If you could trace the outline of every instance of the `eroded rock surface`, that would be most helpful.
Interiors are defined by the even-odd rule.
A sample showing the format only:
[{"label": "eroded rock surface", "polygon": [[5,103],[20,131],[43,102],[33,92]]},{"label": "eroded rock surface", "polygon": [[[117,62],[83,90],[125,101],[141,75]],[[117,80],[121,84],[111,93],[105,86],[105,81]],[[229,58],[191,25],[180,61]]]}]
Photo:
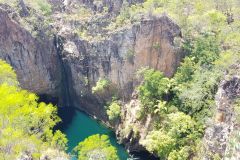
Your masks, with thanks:
[{"label": "eroded rock surface", "polygon": [[[100,77],[108,79],[116,86],[122,97],[129,99],[135,87],[138,82],[135,80],[136,72],[143,67],[150,67],[161,71],[168,77],[172,76],[180,62],[182,55],[179,48],[174,45],[174,38],[181,38],[180,28],[166,16],[160,16],[162,17],[145,20],[138,24],[134,25],[129,29],[125,29],[113,34],[106,40],[94,42],[89,42],[75,36],[69,36],[69,34],[65,33],[61,35],[65,40],[63,44],[63,55],[65,64],[69,67],[68,77],[72,77],[70,82],[73,89],[71,95],[75,95],[74,102],[76,104],[81,104],[85,111],[91,113],[93,111],[94,115],[101,115],[100,111],[104,110],[104,108],[99,108],[95,105],[90,109],[91,105],[89,105],[89,99],[93,97],[91,93],[91,88],[93,87]],[[87,85],[84,80],[88,81]]]},{"label": "eroded rock surface", "polygon": [[[239,122],[236,121],[237,115],[234,108],[235,102],[239,97],[240,99],[240,80],[239,76],[235,75],[230,77],[232,78],[227,78],[221,82],[216,98],[217,111],[215,113],[215,118],[211,121],[210,126],[206,129],[204,139],[204,145],[206,153],[204,159],[211,159],[213,156],[218,157],[222,159],[226,158],[233,159],[239,159],[240,157],[239,153],[240,149],[240,148],[231,147],[233,138],[231,137],[236,138],[235,131],[239,131],[240,127],[239,126]],[[234,150],[235,153],[231,153],[229,156],[229,150]],[[235,143],[239,143],[239,140],[235,141]]]},{"label": "eroded rock surface", "polygon": [[132,152],[136,151],[137,152],[141,151],[145,151],[145,148],[141,145],[142,139],[143,141],[146,137],[149,131],[153,130],[154,126],[153,124],[154,118],[151,114],[147,115],[144,119],[140,120],[139,121],[138,115],[141,109],[141,103],[137,98],[133,96],[130,102],[125,104],[122,108],[121,122],[115,125],[117,136],[122,143],[125,144],[128,149]]},{"label": "eroded rock surface", "polygon": [[[64,11],[66,10],[71,11],[72,7],[76,6],[77,5],[84,5],[91,9],[92,10],[97,12],[101,12],[105,9],[103,8],[106,7],[109,13],[117,13],[120,11],[123,4],[123,0],[102,0],[98,1],[90,0],[49,0],[49,2],[53,4],[53,7],[55,11]],[[128,0],[126,1],[128,5],[139,3],[141,3],[145,0]]]},{"label": "eroded rock surface", "polygon": [[19,24],[9,17],[8,13],[4,10],[0,8],[0,58],[5,60],[13,66],[17,73],[18,79],[22,88],[32,91],[38,94],[45,94],[57,96],[61,80],[60,70],[57,53],[52,41],[47,39],[34,38],[31,34],[19,25]]}]

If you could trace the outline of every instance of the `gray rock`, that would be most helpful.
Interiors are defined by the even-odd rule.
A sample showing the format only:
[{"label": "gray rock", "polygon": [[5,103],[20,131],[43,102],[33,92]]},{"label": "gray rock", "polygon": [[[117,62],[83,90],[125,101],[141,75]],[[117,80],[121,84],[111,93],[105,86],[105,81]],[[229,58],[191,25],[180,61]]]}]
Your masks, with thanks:
[{"label": "gray rock", "polygon": [[[220,85],[216,96],[216,100],[217,110],[215,114],[215,119],[213,119],[210,126],[206,129],[204,137],[204,144],[206,153],[204,159],[209,160],[207,159],[211,159],[213,155],[218,155],[222,159],[227,159],[227,154],[231,139],[231,137],[234,133],[235,131],[239,131],[240,129],[238,124],[237,126],[236,118],[234,112],[234,105],[235,99],[240,97],[240,81],[239,77],[234,76],[229,80],[223,80]],[[236,157],[240,158],[240,154],[239,156],[229,158],[234,160]]]},{"label": "gray rock", "polygon": [[20,83],[23,88],[34,92],[38,94],[45,94],[57,96],[59,91],[60,81],[61,83],[61,77],[59,69],[59,62],[55,47],[53,41],[45,39],[44,41],[39,39],[34,38],[30,33],[23,28],[19,26],[16,22],[12,20],[4,10],[0,9],[0,58],[5,60],[13,66],[17,73],[18,79]]},{"label": "gray rock", "polygon": [[[63,52],[64,62],[68,69],[68,77],[70,77],[69,86],[71,86],[71,94],[73,98],[72,101],[75,106],[79,106],[87,112],[100,118],[101,119],[105,119],[104,108],[95,107],[101,104],[91,93],[91,89],[100,78],[100,77],[109,79],[114,86],[117,87],[121,97],[126,100],[130,98],[135,86],[139,84],[136,80],[136,72],[143,67],[150,67],[163,72],[166,76],[171,77],[174,73],[181,60],[182,55],[179,48],[174,45],[174,38],[181,38],[181,32],[179,27],[166,16],[162,16],[162,17],[145,20],[138,24],[131,26],[131,27],[112,34],[105,40],[89,42],[75,36],[69,36],[69,34],[65,33],[61,35],[65,40],[63,44]],[[88,80],[88,84],[83,83],[86,78]],[[89,100],[92,102],[97,101],[97,103],[89,104]]]}]

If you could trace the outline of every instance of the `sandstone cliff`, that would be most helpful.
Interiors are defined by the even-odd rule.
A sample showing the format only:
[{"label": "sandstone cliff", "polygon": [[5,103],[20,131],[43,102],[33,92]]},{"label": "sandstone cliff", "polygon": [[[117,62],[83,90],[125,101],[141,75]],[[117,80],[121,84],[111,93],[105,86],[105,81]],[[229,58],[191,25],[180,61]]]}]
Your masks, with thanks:
[{"label": "sandstone cliff", "polygon": [[[137,21],[132,19],[128,20],[129,23],[119,24],[118,28],[111,24],[117,23],[115,18],[119,15],[131,13],[121,13],[123,8],[137,3],[141,3],[145,0],[48,0],[51,10],[44,13],[32,4],[24,0],[15,0],[20,3],[7,5],[7,1],[3,0],[6,4],[0,4],[0,57],[10,63],[17,72],[21,87],[35,92],[45,98],[47,97],[56,98],[59,106],[74,106],[99,119],[115,129],[119,139],[131,151],[144,151],[145,149],[141,145],[142,140],[144,140],[149,131],[153,129],[154,116],[148,115],[140,120],[137,113],[140,109],[140,103],[136,95],[133,91],[140,82],[135,76],[136,72],[143,67],[150,67],[161,71],[168,77],[173,76],[183,56],[179,43],[181,43],[181,31],[178,25],[171,20],[166,14],[154,16],[148,15],[138,15]],[[216,98],[216,108],[215,117],[208,122],[203,141],[204,150],[201,158],[207,159],[228,157],[230,159],[239,158],[239,144],[232,143],[240,139],[238,131],[240,122],[239,117],[235,103],[239,98],[240,91],[240,79],[237,73],[233,75],[226,75],[225,79],[221,82]],[[111,84],[110,89],[116,91],[118,97],[123,102],[121,119],[114,123],[109,122],[104,106],[106,102],[111,100],[113,95],[110,91],[102,97],[92,93],[92,89],[100,78],[109,80]],[[239,66],[235,66],[234,70],[239,71]]]},{"label": "sandstone cliff", "polygon": [[4,8],[0,8],[0,58],[5,60],[13,66],[17,73],[18,79],[20,83],[21,87],[25,88],[38,94],[57,95],[59,91],[59,87],[61,83],[60,66],[58,56],[55,48],[53,44],[53,40],[42,37],[35,38],[25,29],[18,24],[12,17],[14,17],[14,13],[10,12],[8,15],[8,10],[4,10]]},{"label": "sandstone cliff", "polygon": [[[110,80],[112,84],[116,87],[123,98],[129,99],[137,83],[135,80],[136,71],[143,67],[151,67],[159,70],[163,72],[168,76],[172,76],[179,63],[182,56],[178,47],[174,46],[174,38],[180,37],[181,33],[179,27],[175,24],[166,16],[163,16],[155,19],[144,20],[139,24],[134,25],[129,29],[125,29],[113,34],[106,40],[98,42],[90,42],[83,40],[79,37],[66,35],[60,35],[64,39],[63,44],[63,49],[62,53],[64,57],[64,63],[69,67],[68,76],[72,78],[69,82],[72,87],[71,94],[74,99],[72,99],[75,106],[80,106],[77,104],[82,104],[82,109],[91,114],[98,115],[102,115],[98,112],[105,109],[95,107],[100,102],[98,102],[93,105],[89,105],[89,99],[93,97],[91,90],[100,77],[105,78]],[[85,82],[86,78],[88,83]]]},{"label": "sandstone cliff", "polygon": [[[91,90],[100,77],[109,79],[116,87],[123,98],[129,98],[137,82],[135,82],[135,72],[142,67],[152,67],[162,71],[168,76],[172,76],[182,57],[179,46],[174,45],[174,40],[181,37],[180,28],[170,19],[166,16],[154,17],[146,18],[142,19],[140,24],[135,24],[109,34],[102,40],[98,40],[88,41],[77,34],[73,33],[74,28],[80,26],[77,24],[72,25],[72,21],[65,21],[64,18],[58,17],[59,14],[58,9],[51,17],[56,21],[52,24],[56,31],[50,37],[45,34],[38,34],[35,36],[28,32],[16,19],[24,19],[16,12],[7,10],[6,7],[2,7],[0,14],[1,18],[1,24],[0,32],[1,36],[0,53],[0,57],[8,61],[16,69],[20,83],[23,88],[28,89],[41,95],[49,95],[53,97],[58,97],[65,100],[71,97],[72,105],[79,107],[92,115],[97,116],[102,119],[106,119],[104,109],[98,105],[101,102],[95,102],[97,99],[92,95]],[[79,2],[71,1],[50,1],[55,7],[60,6],[70,9],[72,5],[83,4],[92,9],[95,10],[93,1],[83,1]],[[104,1],[100,4],[105,5],[110,9],[108,15],[112,16],[113,12],[111,7],[121,7],[122,3],[117,5],[115,1],[107,2]],[[129,1],[129,4],[142,1]],[[90,21],[93,26],[96,21]],[[67,91],[61,88],[67,86]],[[64,10],[61,12],[69,12]]]},{"label": "sandstone cliff", "polygon": [[[50,29],[39,26],[43,20],[41,14],[37,19],[37,23],[31,26],[31,22],[26,25],[30,25],[27,30],[19,21],[27,21],[26,16],[28,16],[29,8],[26,3],[24,16],[12,9],[7,5],[0,6],[0,57],[10,63],[16,71],[22,87],[41,95],[45,95],[59,99],[59,105],[74,106],[107,123],[108,119],[103,105],[106,101],[92,94],[92,88],[100,78],[108,79],[118,92],[120,97],[125,101],[130,100],[133,90],[139,83],[135,78],[135,74],[141,67],[151,67],[161,71],[170,78],[174,73],[181,60],[182,56],[180,46],[175,44],[175,39],[181,39],[181,32],[179,27],[167,15],[160,15],[157,17],[143,17],[139,23],[135,23],[115,31],[107,32],[103,28],[110,23],[111,17],[117,15],[124,1],[110,1],[104,0],[98,4],[92,2],[94,1],[66,1],[50,0],[53,7],[53,13],[50,17],[53,21]],[[91,19],[83,23],[82,19],[67,20],[63,15],[71,16],[75,6],[82,4],[94,12],[102,13],[103,7],[108,7],[108,12],[103,16]],[[126,139],[120,132],[122,126],[117,126],[119,135],[128,147],[130,149],[134,151],[144,150],[139,144],[138,139],[133,144],[128,138],[132,138],[130,134]],[[93,38],[89,40],[76,33],[75,30],[87,24],[92,35],[99,33],[101,38]],[[145,126],[141,131],[142,139],[147,132],[150,120],[147,120]],[[132,115],[132,111],[125,109],[126,118],[122,121],[135,120],[128,117]],[[129,5],[142,2],[141,0],[127,2]],[[99,23],[101,19],[105,23]],[[108,99],[112,98],[110,93]]]}]

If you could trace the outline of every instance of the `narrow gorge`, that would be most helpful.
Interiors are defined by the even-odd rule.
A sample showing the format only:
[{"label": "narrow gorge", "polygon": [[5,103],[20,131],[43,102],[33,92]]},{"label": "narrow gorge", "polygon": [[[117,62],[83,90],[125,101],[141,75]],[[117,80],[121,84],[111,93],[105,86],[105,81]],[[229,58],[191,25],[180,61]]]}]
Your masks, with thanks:
[{"label": "narrow gorge", "polygon": [[[0,58],[10,64],[16,72],[20,87],[37,94],[41,101],[59,106],[59,116],[64,121],[56,127],[66,133],[70,146],[69,152],[81,141],[94,134],[106,134],[117,149],[121,160],[130,159],[129,155],[142,160],[168,159],[173,160],[198,159],[223,159],[227,155],[233,159],[239,156],[239,147],[231,147],[231,140],[239,142],[239,129],[238,112],[234,113],[238,106],[240,94],[239,67],[240,61],[237,34],[233,34],[231,29],[238,33],[238,22],[237,9],[228,13],[230,5],[223,9],[225,4],[210,1],[208,5],[201,1],[181,3],[176,2],[176,7],[169,2],[149,0],[48,0],[32,2],[28,0],[8,0],[10,1],[0,0]],[[80,135],[81,129],[89,130]],[[165,143],[156,145],[154,140]],[[180,17],[182,13],[186,17]]]},{"label": "narrow gorge", "polygon": [[[112,126],[108,121],[108,117],[104,108],[104,104],[107,100],[111,100],[111,93],[102,97],[92,94],[92,88],[100,78],[106,78],[110,80],[112,84],[112,89],[117,90],[119,96],[127,101],[132,94],[135,87],[139,82],[134,80],[136,71],[144,67],[152,67],[163,72],[169,77],[173,75],[183,56],[181,48],[174,43],[174,38],[181,38],[181,33],[180,29],[171,19],[166,16],[154,17],[142,20],[140,24],[136,24],[118,32],[107,35],[105,39],[101,40],[86,41],[72,32],[72,26],[68,22],[64,23],[64,19],[57,19],[56,26],[52,27],[58,27],[58,32],[51,36],[43,34],[35,36],[18,24],[18,20],[13,17],[16,13],[9,6],[1,5],[1,29],[0,34],[1,40],[0,49],[1,47],[0,57],[10,63],[17,72],[18,78],[22,87],[38,94],[43,99],[48,102],[57,101],[58,106],[65,106],[63,107],[73,106],[102,121],[112,127],[121,130],[118,126],[122,123]],[[139,151],[133,147],[126,141],[126,145],[130,150]]]}]

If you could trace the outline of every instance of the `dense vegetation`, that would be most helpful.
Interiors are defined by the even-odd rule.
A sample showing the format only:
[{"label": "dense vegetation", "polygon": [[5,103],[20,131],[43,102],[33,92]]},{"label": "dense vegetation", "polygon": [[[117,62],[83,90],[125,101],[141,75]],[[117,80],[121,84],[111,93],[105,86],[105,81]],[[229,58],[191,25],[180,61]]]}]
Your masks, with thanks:
[{"label": "dense vegetation", "polygon": [[[23,2],[27,4],[31,9],[33,9],[39,13],[44,14],[42,15],[47,15],[51,14],[52,10],[51,8],[52,8],[48,1],[46,0],[37,0],[33,1],[29,0],[24,0]],[[20,1],[18,0],[0,0],[0,3],[4,3],[16,8],[18,8],[17,6],[19,5]]]},{"label": "dense vegetation", "polygon": [[102,93],[109,87],[110,83],[107,79],[99,79],[96,84],[97,85],[92,88],[92,92],[93,94],[96,93],[100,93],[101,94]]},{"label": "dense vegetation", "polygon": [[[148,150],[163,159],[182,160],[191,158],[200,159],[203,157],[204,151],[202,152],[201,140],[206,126],[206,121],[211,118],[214,110],[216,109],[215,104],[215,96],[220,80],[226,73],[230,75],[235,73],[233,65],[239,64],[240,58],[239,50],[240,40],[240,27],[239,2],[235,0],[226,1],[222,0],[146,0],[143,3],[130,5],[124,1],[120,14],[115,17],[107,28],[109,31],[118,30],[139,22],[144,17],[150,18],[164,14],[171,18],[180,26],[183,37],[181,41],[177,39],[174,41],[182,46],[184,54],[186,55],[174,76],[170,78],[166,77],[160,72],[150,68],[141,69],[138,74],[144,81],[137,89],[141,106],[138,116],[138,120],[142,121],[150,114],[154,119],[154,129],[147,135],[145,140],[139,143],[145,146]],[[107,108],[107,113],[110,120],[121,115],[117,102],[113,102]],[[216,159],[220,157],[213,154],[209,156]],[[138,129],[134,129],[137,136]]]},{"label": "dense vegetation", "polygon": [[65,136],[59,131],[53,132],[53,128],[60,120],[57,115],[57,111],[56,107],[51,104],[46,104],[38,101],[38,97],[34,94],[20,88],[17,81],[15,73],[11,67],[7,64],[4,61],[0,60],[0,107],[0,150],[0,157],[7,160],[12,159],[20,158],[20,156],[28,156],[34,159],[38,159],[41,157],[46,156],[50,157],[54,155],[47,155],[47,150],[53,150],[51,154],[63,152],[61,153],[65,158],[68,156],[64,154],[66,147],[67,140]]},{"label": "dense vegetation", "polygon": [[[127,8],[118,16],[116,21],[126,25],[132,19],[136,18],[138,12],[147,12],[152,15],[156,15],[165,12],[178,22],[182,29],[184,42],[182,44],[186,56],[177,71],[173,78],[166,78],[161,72],[150,69],[143,69],[138,73],[144,78],[144,82],[138,87],[139,98],[142,104],[141,119],[144,119],[145,115],[150,114],[155,117],[155,128],[150,132],[142,143],[150,152],[154,153],[163,159],[178,160],[201,157],[199,150],[201,150],[200,141],[203,135],[206,124],[206,120],[211,116],[215,107],[214,99],[220,79],[226,71],[234,74],[234,70],[230,66],[238,63],[240,59],[237,39],[239,39],[239,22],[237,1],[190,1],[186,0],[182,1],[162,1],[148,0],[142,5],[132,6]],[[131,17],[126,19],[121,17],[127,13]],[[212,158],[217,157],[213,153]]]},{"label": "dense vegetation", "polygon": [[[42,102],[38,102],[38,97],[34,94],[20,88],[17,81],[16,75],[12,67],[0,59],[0,107],[0,159],[7,160],[23,157],[28,157],[33,159],[46,158],[57,158],[69,159],[69,156],[65,152],[67,148],[67,140],[65,135],[58,130],[53,132],[53,127],[61,120],[57,115],[57,108],[51,104],[46,104]],[[92,159],[117,160],[118,158],[116,149],[111,145],[108,136],[104,135],[93,135],[82,142],[75,148],[79,155],[78,160]],[[117,115],[113,115],[114,118]]]},{"label": "dense vegetation", "polygon": [[179,87],[175,81],[175,79],[169,79],[163,76],[162,72],[151,70],[153,69],[148,69],[144,71],[144,83],[138,88],[139,92],[139,97],[142,104],[142,108],[141,117],[145,117],[145,115],[150,114],[155,117],[156,117],[154,130],[149,133],[146,138],[142,143],[149,151],[155,153],[160,157],[164,159],[187,159],[192,154],[196,153],[196,149],[195,147],[203,132],[203,127],[202,123],[201,123],[203,119],[199,120],[190,114],[193,108],[190,108],[185,111],[179,96],[177,95],[183,92],[179,91]]},{"label": "dense vegetation", "polygon": [[[17,81],[16,75],[12,67],[0,59],[0,107],[0,157],[5,160],[19,158],[22,156],[28,156],[34,159],[42,158],[45,156],[55,158],[58,156],[63,156],[59,158],[62,158],[68,159],[68,157],[64,152],[67,148],[67,140],[64,134],[63,134],[58,130],[53,133],[53,127],[61,120],[57,115],[57,108],[51,104],[46,104],[42,102],[38,103],[38,97],[34,94],[20,88]],[[117,160],[118,158],[116,149],[111,145],[107,136],[103,135],[94,135],[79,143],[79,144],[76,148],[79,154],[78,160],[92,159]]]},{"label": "dense vegetation", "polygon": [[109,120],[114,120],[120,117],[121,111],[121,107],[117,101],[113,101],[108,107],[107,112],[107,114],[109,118]]}]

